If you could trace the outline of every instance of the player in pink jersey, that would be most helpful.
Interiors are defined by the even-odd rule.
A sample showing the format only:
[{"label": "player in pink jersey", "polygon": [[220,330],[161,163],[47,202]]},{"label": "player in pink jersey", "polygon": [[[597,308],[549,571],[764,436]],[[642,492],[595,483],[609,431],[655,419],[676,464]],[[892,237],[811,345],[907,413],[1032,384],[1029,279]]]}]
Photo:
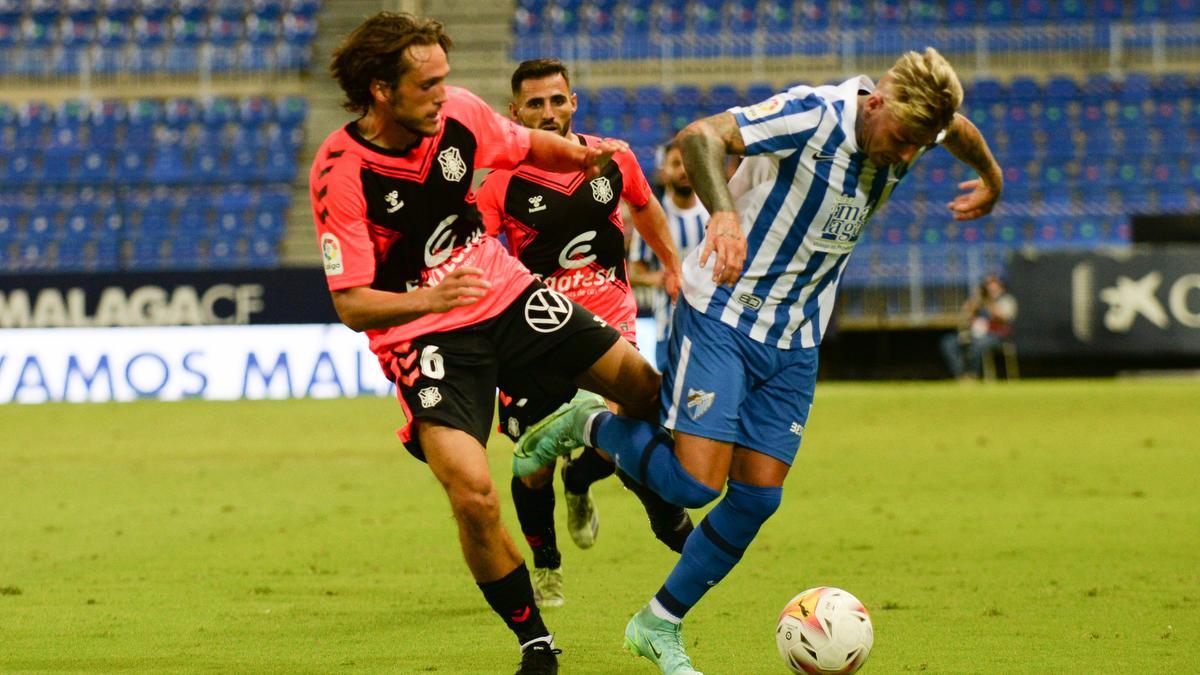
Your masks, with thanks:
[{"label": "player in pink jersey", "polygon": [[353,330],[366,332],[386,374],[393,380],[408,421],[400,435],[408,450],[427,464],[448,493],[466,563],[490,606],[516,635],[523,651],[519,673],[557,673],[557,650],[536,606],[526,566],[499,518],[500,505],[485,456],[496,387],[537,378],[557,388],[582,386],[615,400],[646,420],[656,415],[659,374],[617,332],[583,308],[545,286],[485,232],[470,189],[476,168],[512,169],[524,162],[552,171],[578,171],[597,176],[626,145],[610,140],[586,148],[544,131],[530,131],[497,114],[470,92],[447,85],[449,39],[436,21],[385,12],[367,19],[335,51],[330,69],[346,96],[345,108],[360,117],[329,135],[316,154],[310,176],[310,195],[329,288],[338,317]]},{"label": "player in pink jersey", "polygon": [[[644,241],[666,262],[663,272],[664,284],[678,290],[679,263],[664,214],[632,152],[620,151],[598,176],[590,177],[579,171],[555,174],[529,165],[489,173],[476,198],[489,234],[504,237],[510,252],[546,283],[617,328],[628,341],[636,343],[636,305],[626,270],[625,233],[620,201],[629,205],[632,221]],[[557,59],[539,59],[522,62],[512,75],[511,115],[527,128],[547,130],[583,147],[595,147],[602,139],[573,131],[572,122],[578,101],[571,91],[567,68]],[[541,607],[563,604],[561,559],[554,522],[553,462],[529,476],[512,478],[513,497],[523,533],[534,555],[534,596]],[[593,546],[599,523],[590,484],[615,472],[611,459],[588,447],[577,457],[562,466],[570,535],[580,549]],[[528,428],[569,401],[574,393],[533,386],[518,391],[505,389],[500,396],[500,430],[515,440]],[[621,479],[642,500],[656,536],[675,551],[680,551],[693,526],[685,509],[670,504],[621,473]]]}]

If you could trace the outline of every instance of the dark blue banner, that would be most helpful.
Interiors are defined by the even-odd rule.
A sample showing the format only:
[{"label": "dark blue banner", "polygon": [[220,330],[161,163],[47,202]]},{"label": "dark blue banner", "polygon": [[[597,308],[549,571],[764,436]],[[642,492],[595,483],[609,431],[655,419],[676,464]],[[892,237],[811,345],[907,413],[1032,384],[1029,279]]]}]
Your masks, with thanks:
[{"label": "dark blue banner", "polygon": [[323,274],[320,268],[285,268],[266,270],[179,271],[72,274],[0,275],[0,328],[229,325],[258,324],[338,323]]},{"label": "dark blue banner", "polygon": [[1009,262],[1009,288],[1018,301],[1019,311],[1016,323],[1016,342],[1022,354],[1048,356],[1200,357],[1200,246],[1163,246],[1083,253],[1058,252],[1015,255]]}]

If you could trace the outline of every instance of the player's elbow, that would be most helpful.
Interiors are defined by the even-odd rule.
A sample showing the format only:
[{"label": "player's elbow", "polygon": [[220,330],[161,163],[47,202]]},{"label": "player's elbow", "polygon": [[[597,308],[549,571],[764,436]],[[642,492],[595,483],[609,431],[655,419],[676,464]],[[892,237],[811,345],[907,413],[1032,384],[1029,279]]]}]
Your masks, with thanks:
[{"label": "player's elbow", "polygon": [[689,124],[679,131],[674,139],[676,144],[682,149],[685,147],[704,142],[707,137],[710,136],[712,131],[707,123],[703,119],[694,121]]}]

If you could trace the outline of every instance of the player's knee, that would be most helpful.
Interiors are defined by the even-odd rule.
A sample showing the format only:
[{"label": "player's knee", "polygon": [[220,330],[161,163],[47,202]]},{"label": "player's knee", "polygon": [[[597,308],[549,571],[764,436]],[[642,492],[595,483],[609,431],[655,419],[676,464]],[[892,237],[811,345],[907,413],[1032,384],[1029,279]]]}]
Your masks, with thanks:
[{"label": "player's knee", "polygon": [[776,486],[757,486],[730,480],[725,499],[734,510],[745,519],[762,523],[771,517],[778,509],[782,500],[782,487]]},{"label": "player's knee", "polygon": [[463,524],[472,529],[485,529],[498,522],[500,518],[500,505],[498,495],[494,488],[490,485],[486,487],[463,485],[450,491],[452,505],[456,518]]},{"label": "player's knee", "polygon": [[540,468],[530,475],[519,477],[519,479],[527,488],[534,489],[539,489],[548,485],[552,482],[556,463],[551,463]]},{"label": "player's knee", "polygon": [[682,507],[692,509],[700,508],[710,503],[720,496],[720,491],[712,488],[695,479],[680,466],[676,480],[671,481],[666,494],[660,494],[667,501]]}]

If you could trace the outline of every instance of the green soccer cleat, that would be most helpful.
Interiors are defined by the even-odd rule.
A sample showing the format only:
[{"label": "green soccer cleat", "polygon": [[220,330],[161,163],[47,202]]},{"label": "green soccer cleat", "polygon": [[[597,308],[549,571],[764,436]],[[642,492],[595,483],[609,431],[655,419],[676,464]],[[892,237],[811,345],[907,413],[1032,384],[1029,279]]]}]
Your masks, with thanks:
[{"label": "green soccer cleat", "polygon": [[519,477],[531,475],[543,466],[583,445],[583,425],[591,414],[608,409],[602,397],[581,389],[572,400],[529,428],[513,447],[513,474]]},{"label": "green soccer cleat", "polygon": [[532,576],[532,581],[535,603],[539,608],[560,607],[566,602],[563,593],[563,579],[561,567],[557,568],[545,568],[535,567]]},{"label": "green soccer cleat", "polygon": [[636,656],[645,657],[657,665],[664,675],[703,675],[699,671],[695,670],[690,659],[685,653],[681,633],[681,625],[657,618],[647,605],[629,621],[625,630],[624,647]]},{"label": "green soccer cleat", "polygon": [[585,494],[575,494],[567,490],[563,490],[567,508],[568,530],[573,542],[581,549],[586,549],[593,546],[598,532],[599,522],[591,488],[589,488]]}]

